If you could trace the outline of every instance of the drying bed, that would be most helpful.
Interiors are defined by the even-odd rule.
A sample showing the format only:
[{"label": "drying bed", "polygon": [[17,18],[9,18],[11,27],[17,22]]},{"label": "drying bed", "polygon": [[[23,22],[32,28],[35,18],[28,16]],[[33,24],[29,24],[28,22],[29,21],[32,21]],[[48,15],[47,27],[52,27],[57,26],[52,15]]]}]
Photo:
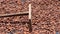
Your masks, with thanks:
[{"label": "drying bed", "polygon": [[[22,0],[0,0],[0,14],[5,14],[9,13],[7,14],[16,13],[28,11],[28,5],[31,4],[32,6],[32,30],[33,28],[32,32],[29,32],[29,27],[27,25],[29,24],[25,23],[17,23],[19,22],[28,21],[28,15],[20,16],[14,16],[10,17],[0,18],[0,34],[9,34],[7,33],[11,34],[15,33],[13,34],[56,34],[56,31],[59,31],[60,33],[60,1],[58,0],[24,0],[26,1]],[[13,22],[13,24],[9,23],[12,22]]]}]

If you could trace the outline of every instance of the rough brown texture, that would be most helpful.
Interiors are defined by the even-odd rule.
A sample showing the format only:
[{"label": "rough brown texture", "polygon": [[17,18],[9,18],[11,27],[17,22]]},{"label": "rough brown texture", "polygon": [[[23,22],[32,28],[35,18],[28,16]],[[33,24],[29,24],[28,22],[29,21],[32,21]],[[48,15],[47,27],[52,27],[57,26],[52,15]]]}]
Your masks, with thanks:
[{"label": "rough brown texture", "polygon": [[[21,11],[21,12],[26,11],[28,11],[28,6],[30,2],[32,5],[32,29],[33,29],[31,33],[29,31],[29,27],[27,25],[29,24],[24,23],[26,24],[22,23],[18,23],[17,21],[21,22],[26,21],[28,21],[28,16],[27,15],[25,16],[26,15],[22,16],[14,16],[10,17],[0,18],[0,25],[1,23],[0,28],[0,34],[6,34],[10,33],[19,34],[56,34],[56,31],[59,31],[60,33],[60,1],[58,0],[29,0],[31,1],[27,0],[25,1],[17,0],[0,0],[0,14],[12,13],[16,13],[17,11],[17,13]],[[11,24],[10,22],[14,23],[16,24]],[[7,22],[8,22],[8,23],[7,24]]]}]

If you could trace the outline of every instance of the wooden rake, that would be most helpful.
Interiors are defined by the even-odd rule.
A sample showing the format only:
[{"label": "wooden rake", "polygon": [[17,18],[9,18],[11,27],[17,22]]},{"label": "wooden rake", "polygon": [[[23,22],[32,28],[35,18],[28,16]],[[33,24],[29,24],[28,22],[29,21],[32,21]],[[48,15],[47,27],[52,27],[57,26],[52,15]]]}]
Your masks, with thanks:
[{"label": "wooden rake", "polygon": [[31,32],[32,32],[32,28],[31,19],[31,4],[29,4],[29,11],[23,12],[16,13],[8,14],[0,14],[0,18],[7,17],[18,16],[25,15],[29,15],[29,24],[28,22],[29,26],[28,24],[29,30]]}]

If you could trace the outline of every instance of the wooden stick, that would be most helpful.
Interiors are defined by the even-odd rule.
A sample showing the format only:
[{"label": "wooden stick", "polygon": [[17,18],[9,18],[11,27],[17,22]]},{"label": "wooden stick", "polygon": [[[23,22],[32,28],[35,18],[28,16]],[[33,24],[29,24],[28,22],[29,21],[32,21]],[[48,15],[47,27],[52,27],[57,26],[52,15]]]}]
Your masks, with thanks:
[{"label": "wooden stick", "polygon": [[17,13],[7,14],[0,14],[0,17],[4,17],[15,16],[26,14],[30,13],[28,11],[26,12],[21,12]]},{"label": "wooden stick", "polygon": [[31,19],[31,4],[29,4],[29,19]]},{"label": "wooden stick", "polygon": [[29,28],[29,31],[32,32],[32,28],[31,19],[31,4],[29,4],[29,24],[28,22],[29,26],[28,24]]}]

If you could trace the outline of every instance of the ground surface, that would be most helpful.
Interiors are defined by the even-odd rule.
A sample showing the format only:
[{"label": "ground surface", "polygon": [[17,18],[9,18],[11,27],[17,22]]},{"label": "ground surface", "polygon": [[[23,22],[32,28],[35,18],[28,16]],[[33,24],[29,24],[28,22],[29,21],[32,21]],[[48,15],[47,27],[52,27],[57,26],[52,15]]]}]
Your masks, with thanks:
[{"label": "ground surface", "polygon": [[[58,0],[24,0],[26,1],[20,0],[0,0],[0,14],[6,14],[9,13],[7,14],[11,13],[9,14],[14,13],[18,12],[16,13],[21,12],[28,11],[28,6],[30,2],[32,5],[32,29],[33,29],[31,33],[29,32],[29,28],[27,23],[22,23],[20,22],[27,21],[28,21],[28,15],[20,16],[14,16],[10,17],[0,18],[0,34],[56,34],[56,31],[60,31],[60,1]],[[18,23],[19,22],[21,23]]]}]

